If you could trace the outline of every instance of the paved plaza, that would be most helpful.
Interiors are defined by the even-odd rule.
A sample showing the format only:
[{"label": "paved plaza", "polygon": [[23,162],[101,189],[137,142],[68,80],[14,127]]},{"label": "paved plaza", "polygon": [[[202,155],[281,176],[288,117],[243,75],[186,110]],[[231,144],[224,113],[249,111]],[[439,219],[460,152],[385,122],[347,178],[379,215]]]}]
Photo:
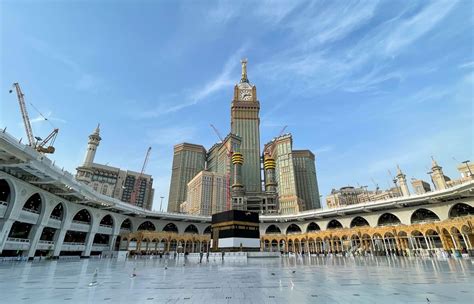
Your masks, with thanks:
[{"label": "paved plaza", "polygon": [[[146,259],[120,261],[108,259],[73,260],[65,261],[10,262],[0,263],[0,291],[3,303],[472,303],[474,298],[473,285],[474,265],[471,259],[451,259],[445,260],[413,258],[363,258],[285,257],[269,259],[246,259],[229,261],[213,260],[200,264],[194,260],[184,260]],[[99,273],[94,279],[94,273],[97,268]],[[96,279],[97,285],[89,286]]]}]

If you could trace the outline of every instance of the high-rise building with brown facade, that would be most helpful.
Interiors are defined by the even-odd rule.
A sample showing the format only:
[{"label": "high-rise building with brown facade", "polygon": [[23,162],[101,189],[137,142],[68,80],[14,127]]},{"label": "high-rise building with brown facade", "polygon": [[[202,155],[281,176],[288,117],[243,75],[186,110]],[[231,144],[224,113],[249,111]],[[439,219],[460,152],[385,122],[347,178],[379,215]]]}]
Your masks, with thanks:
[{"label": "high-rise building with brown facade", "polygon": [[[263,214],[280,213],[289,214],[308,209],[320,207],[318,187],[314,163],[314,155],[308,150],[292,151],[291,137],[279,137],[265,146],[272,145],[275,154],[265,156],[261,153],[260,140],[260,103],[257,97],[257,87],[249,82],[247,71],[247,60],[241,60],[242,68],[241,79],[234,87],[234,92],[231,104],[231,131],[222,142],[211,147],[206,155],[202,157],[205,150],[202,146],[194,145],[200,151],[195,151],[199,155],[193,164],[193,169],[183,171],[184,166],[180,165],[182,156],[177,150],[179,145],[175,146],[172,177],[170,190],[168,211],[179,211],[181,203],[185,202],[183,210],[191,210],[194,203],[190,203],[185,194],[191,185],[187,183],[202,170],[219,174],[224,177],[226,194],[223,198],[224,202],[219,202],[219,206],[226,206],[225,209],[238,209],[259,212]],[[203,177],[208,173],[203,173]]]},{"label": "high-rise building with brown facade", "polygon": [[172,167],[172,171],[167,212],[180,212],[180,204],[186,200],[187,190],[187,184],[201,171],[205,168],[206,158],[206,151],[204,146],[187,143],[183,143],[174,146],[174,151]]}]

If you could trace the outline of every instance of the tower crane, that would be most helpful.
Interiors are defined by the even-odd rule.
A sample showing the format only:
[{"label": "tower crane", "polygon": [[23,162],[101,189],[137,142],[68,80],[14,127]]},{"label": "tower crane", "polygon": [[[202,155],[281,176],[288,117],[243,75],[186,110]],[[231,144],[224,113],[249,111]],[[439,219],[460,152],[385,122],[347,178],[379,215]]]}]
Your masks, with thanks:
[{"label": "tower crane", "polygon": [[138,195],[142,177],[147,165],[149,158],[150,153],[151,151],[151,147],[148,147],[145,158],[143,163],[142,168],[139,175],[135,181],[134,187],[131,194],[131,198],[130,200],[131,204],[136,205],[137,205]]},{"label": "tower crane", "polygon": [[226,190],[226,204],[227,210],[230,210],[231,208],[230,202],[231,198],[230,191],[230,167],[231,159],[233,154],[232,147],[230,149],[224,144],[224,140],[220,133],[217,129],[213,124],[209,124],[214,131],[227,151],[226,165],[226,186],[225,184]]},{"label": "tower crane", "polygon": [[[29,117],[26,107],[26,104],[24,99],[24,95],[19,84],[20,83],[13,83],[13,87],[15,88],[17,95],[24,125],[28,139],[29,145],[36,150],[41,153],[49,153],[51,154],[55,152],[55,149],[53,145],[57,136],[59,129],[55,128],[45,139],[42,139],[34,136]],[[9,93],[13,93],[13,90],[10,90]],[[44,116],[40,113],[41,116],[47,120]],[[50,142],[49,146],[46,145]]]}]

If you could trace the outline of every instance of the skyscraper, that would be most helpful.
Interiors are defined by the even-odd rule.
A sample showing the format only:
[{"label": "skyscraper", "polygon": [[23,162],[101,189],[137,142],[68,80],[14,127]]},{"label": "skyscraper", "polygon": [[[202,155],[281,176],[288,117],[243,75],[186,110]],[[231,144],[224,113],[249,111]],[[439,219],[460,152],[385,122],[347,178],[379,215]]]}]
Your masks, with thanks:
[{"label": "skyscraper", "polygon": [[291,134],[285,134],[275,139],[274,146],[272,153],[276,163],[277,189],[279,197],[279,205],[280,213],[285,214],[293,214],[306,209],[301,198],[298,197],[295,172],[292,154],[292,138]]},{"label": "skyscraper", "polygon": [[260,132],[259,128],[260,122],[259,116],[260,104],[257,98],[256,91],[256,87],[249,82],[247,75],[247,59],[242,59],[242,71],[240,83],[236,84],[234,88],[234,97],[231,104],[231,133],[236,135],[242,138],[240,148],[240,152],[245,156],[245,161],[242,167],[242,181],[245,186],[246,193],[262,193],[261,172],[260,145]]},{"label": "skyscraper", "polygon": [[315,156],[311,151],[307,150],[293,150],[292,152],[293,162],[295,170],[295,175],[297,190],[297,195],[303,200],[305,205],[305,209],[308,210],[320,208],[320,201],[315,165]]},{"label": "skyscraper", "polygon": [[[271,147],[271,152],[262,156],[260,148],[260,120],[259,116],[260,104],[257,98],[256,86],[250,83],[247,74],[247,60],[243,58],[240,83],[235,84],[233,98],[231,104],[231,132],[220,142],[211,147],[206,156],[204,147],[198,145],[184,144],[175,146],[172,177],[170,190],[168,211],[179,212],[181,203],[186,202],[183,206],[183,210],[191,210],[192,206],[198,204],[196,198],[203,196],[193,194],[192,205],[186,198],[186,187],[200,188],[208,176],[204,174],[192,183],[188,184],[195,175],[206,168],[208,172],[216,173],[225,178],[225,196],[218,196],[217,200],[226,200],[223,205],[220,201],[216,204],[228,208],[259,212],[263,214],[271,214],[278,213],[291,214],[299,211],[320,207],[319,195],[314,164],[314,156],[309,150],[297,151],[292,150],[292,139],[290,134],[278,137],[265,146],[265,150]],[[183,145],[194,148],[194,162],[182,159],[192,157],[182,155]],[[201,210],[205,213],[209,208],[208,203],[203,202]],[[184,162],[193,163],[186,169],[182,163]],[[262,170],[264,170],[265,184],[262,183]],[[218,189],[212,189],[208,193],[214,193]],[[214,183],[205,186],[217,187]],[[196,182],[202,179],[203,183]],[[292,156],[294,152],[297,157]]]},{"label": "skyscraper", "polygon": [[206,156],[206,151],[204,146],[187,143],[183,143],[174,146],[174,151],[172,167],[172,172],[170,188],[167,212],[180,212],[180,204],[186,200],[187,188],[187,184],[201,171],[205,168]]}]

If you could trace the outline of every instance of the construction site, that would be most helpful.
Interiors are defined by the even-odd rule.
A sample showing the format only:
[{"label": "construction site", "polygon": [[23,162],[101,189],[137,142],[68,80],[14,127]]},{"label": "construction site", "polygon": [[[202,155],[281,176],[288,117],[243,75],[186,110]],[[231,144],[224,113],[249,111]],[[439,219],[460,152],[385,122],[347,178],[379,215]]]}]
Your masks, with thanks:
[{"label": "construction site", "polygon": [[[152,210],[154,193],[152,176],[145,173],[151,150],[151,146],[147,149],[141,170],[139,172],[110,166],[106,164],[99,164],[94,162],[96,152],[101,140],[100,133],[100,123],[89,137],[87,148],[83,164],[76,168],[76,179],[81,182],[91,187],[99,193],[148,210]],[[44,139],[34,135],[25,100],[25,96],[21,88],[19,83],[14,83],[13,88],[10,93],[16,92],[20,110],[29,146],[43,154],[53,154],[56,150],[54,146],[55,141],[59,133],[59,128],[57,128],[30,102],[31,107],[46,121],[54,128]]]}]

